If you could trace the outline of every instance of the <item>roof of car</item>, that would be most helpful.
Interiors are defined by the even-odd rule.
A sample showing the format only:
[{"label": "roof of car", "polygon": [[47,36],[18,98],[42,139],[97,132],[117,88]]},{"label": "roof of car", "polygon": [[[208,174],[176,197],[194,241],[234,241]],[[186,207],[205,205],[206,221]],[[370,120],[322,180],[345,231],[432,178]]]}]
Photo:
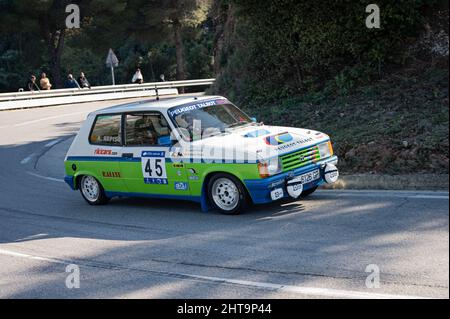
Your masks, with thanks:
[{"label": "roof of car", "polygon": [[176,106],[204,101],[219,99],[225,99],[220,96],[183,96],[185,97],[167,98],[161,98],[160,100],[156,100],[156,98],[149,99],[123,104],[121,104],[103,109],[92,112],[93,115],[102,114],[122,113],[127,112],[154,111],[163,111]]}]

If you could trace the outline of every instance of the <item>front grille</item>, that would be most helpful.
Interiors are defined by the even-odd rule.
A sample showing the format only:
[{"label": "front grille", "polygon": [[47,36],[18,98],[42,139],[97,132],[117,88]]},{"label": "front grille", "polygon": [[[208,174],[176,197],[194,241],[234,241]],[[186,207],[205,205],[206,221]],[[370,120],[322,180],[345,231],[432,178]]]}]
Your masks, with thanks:
[{"label": "front grille", "polygon": [[302,167],[316,162],[320,160],[320,155],[319,150],[317,144],[316,146],[301,150],[296,152],[281,156],[281,159],[283,171],[287,171]]}]

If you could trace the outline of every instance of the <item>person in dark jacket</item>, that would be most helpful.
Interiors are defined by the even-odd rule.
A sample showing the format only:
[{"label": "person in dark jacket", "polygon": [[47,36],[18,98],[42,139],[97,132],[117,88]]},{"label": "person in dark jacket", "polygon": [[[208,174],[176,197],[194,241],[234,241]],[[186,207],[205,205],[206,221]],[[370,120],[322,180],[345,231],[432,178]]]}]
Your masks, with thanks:
[{"label": "person in dark jacket", "polygon": [[80,87],[77,81],[74,79],[72,74],[70,74],[69,73],[68,78],[66,82],[66,87],[69,88],[80,88]]},{"label": "person in dark jacket", "polygon": [[91,86],[87,78],[86,78],[84,73],[82,72],[81,71],[80,76],[78,79],[78,83],[82,89],[87,88],[91,89]]},{"label": "person in dark jacket", "polygon": [[36,82],[36,76],[32,74],[28,82],[27,83],[27,89],[30,91],[40,91],[39,87]]}]

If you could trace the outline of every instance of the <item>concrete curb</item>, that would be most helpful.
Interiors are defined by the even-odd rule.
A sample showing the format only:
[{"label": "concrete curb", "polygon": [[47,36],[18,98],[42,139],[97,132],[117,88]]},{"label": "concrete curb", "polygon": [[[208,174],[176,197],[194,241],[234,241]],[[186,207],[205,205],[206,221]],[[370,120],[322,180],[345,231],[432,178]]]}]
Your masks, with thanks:
[{"label": "concrete curb", "polygon": [[357,174],[355,175],[341,175],[337,183],[324,186],[325,189],[371,189],[394,190],[449,190],[449,174],[422,174],[400,175],[385,175],[363,174]]}]

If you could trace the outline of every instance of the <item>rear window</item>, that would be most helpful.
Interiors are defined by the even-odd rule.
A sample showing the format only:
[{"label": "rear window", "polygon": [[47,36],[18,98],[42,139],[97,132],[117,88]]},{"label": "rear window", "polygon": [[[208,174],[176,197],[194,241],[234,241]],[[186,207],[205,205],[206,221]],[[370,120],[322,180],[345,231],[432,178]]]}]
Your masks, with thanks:
[{"label": "rear window", "polygon": [[101,115],[97,117],[89,139],[91,144],[105,145],[118,146],[122,146],[121,135],[121,115]]}]

